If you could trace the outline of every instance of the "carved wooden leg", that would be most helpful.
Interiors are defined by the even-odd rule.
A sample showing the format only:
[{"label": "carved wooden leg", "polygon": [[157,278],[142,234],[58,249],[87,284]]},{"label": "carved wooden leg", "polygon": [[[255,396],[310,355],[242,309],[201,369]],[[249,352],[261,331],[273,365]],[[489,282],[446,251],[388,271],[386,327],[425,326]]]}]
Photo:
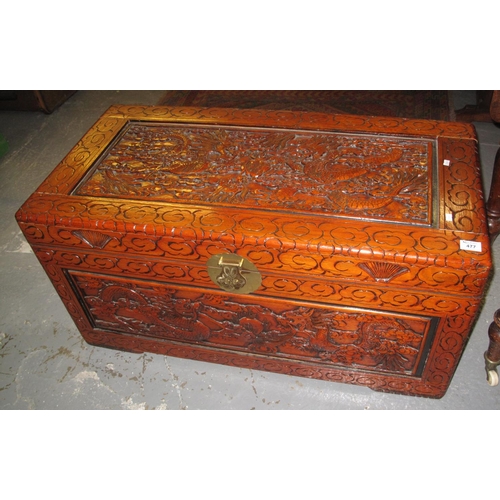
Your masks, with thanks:
[{"label": "carved wooden leg", "polygon": [[499,379],[497,368],[500,364],[500,309],[494,313],[494,321],[490,326],[488,332],[490,340],[488,349],[485,353],[485,366],[487,374],[487,381],[492,386],[498,385]]},{"label": "carved wooden leg", "polygon": [[496,154],[494,166],[491,183],[490,193],[486,207],[488,222],[490,236],[492,241],[494,241],[500,232],[500,148]]}]

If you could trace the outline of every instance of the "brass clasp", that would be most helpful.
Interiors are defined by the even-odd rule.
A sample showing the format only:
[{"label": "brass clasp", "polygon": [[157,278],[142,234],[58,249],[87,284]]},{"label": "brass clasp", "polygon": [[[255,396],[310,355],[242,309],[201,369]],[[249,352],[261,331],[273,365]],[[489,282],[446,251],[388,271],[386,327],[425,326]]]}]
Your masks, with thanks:
[{"label": "brass clasp", "polygon": [[250,293],[258,289],[261,284],[261,275],[255,265],[245,258],[235,254],[218,254],[211,257],[207,262],[208,273],[213,282],[226,291],[234,293],[245,294]]}]

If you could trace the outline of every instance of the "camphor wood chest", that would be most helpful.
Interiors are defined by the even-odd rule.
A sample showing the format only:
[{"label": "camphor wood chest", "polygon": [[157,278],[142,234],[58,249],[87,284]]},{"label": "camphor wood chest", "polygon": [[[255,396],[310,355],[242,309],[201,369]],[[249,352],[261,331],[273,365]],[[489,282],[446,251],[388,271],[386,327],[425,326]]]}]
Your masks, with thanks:
[{"label": "camphor wood chest", "polygon": [[431,397],[443,397],[459,361],[479,307],[491,267],[476,140],[473,128],[465,124],[282,111],[145,107],[111,107],[18,211],[17,221],[87,343],[135,352],[150,352],[307,377],[363,385],[376,390]]}]

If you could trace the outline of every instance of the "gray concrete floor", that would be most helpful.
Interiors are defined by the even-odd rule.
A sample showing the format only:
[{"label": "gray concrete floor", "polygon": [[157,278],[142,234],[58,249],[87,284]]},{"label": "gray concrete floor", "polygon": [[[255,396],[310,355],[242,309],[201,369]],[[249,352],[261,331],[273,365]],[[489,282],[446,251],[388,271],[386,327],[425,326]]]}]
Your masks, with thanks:
[{"label": "gray concrete floor", "polygon": [[[113,409],[262,410],[482,410],[500,409],[500,386],[490,387],[486,382],[483,356],[488,344],[487,330],[496,309],[500,307],[500,278],[493,279],[482,310],[460,364],[445,397],[439,400],[378,393],[366,388],[230,367],[151,354],[132,354],[90,346],[84,342],[41,267],[23,237],[14,218],[15,212],[104,111],[112,104],[156,104],[162,91],[79,91],[51,115],[27,112],[0,112],[0,132],[9,142],[9,150],[0,162],[0,410],[74,410]],[[477,123],[486,195],[488,193],[494,157],[500,143],[500,128],[488,123]],[[455,109],[473,101],[473,92],[456,92]],[[500,252],[499,241],[494,248],[495,265],[499,266]]]}]

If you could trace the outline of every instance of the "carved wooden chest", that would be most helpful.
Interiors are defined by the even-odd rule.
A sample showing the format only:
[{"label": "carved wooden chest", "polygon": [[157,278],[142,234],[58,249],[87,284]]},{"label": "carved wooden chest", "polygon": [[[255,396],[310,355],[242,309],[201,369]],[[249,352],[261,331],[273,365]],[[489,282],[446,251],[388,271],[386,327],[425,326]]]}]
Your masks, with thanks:
[{"label": "carved wooden chest", "polygon": [[466,124],[281,111],[139,107],[113,107],[99,120],[17,213],[18,222],[87,343],[135,352],[146,351],[218,363],[367,386],[375,390],[432,397],[443,397],[458,363],[480,305],[491,266],[476,141],[473,128]]}]

